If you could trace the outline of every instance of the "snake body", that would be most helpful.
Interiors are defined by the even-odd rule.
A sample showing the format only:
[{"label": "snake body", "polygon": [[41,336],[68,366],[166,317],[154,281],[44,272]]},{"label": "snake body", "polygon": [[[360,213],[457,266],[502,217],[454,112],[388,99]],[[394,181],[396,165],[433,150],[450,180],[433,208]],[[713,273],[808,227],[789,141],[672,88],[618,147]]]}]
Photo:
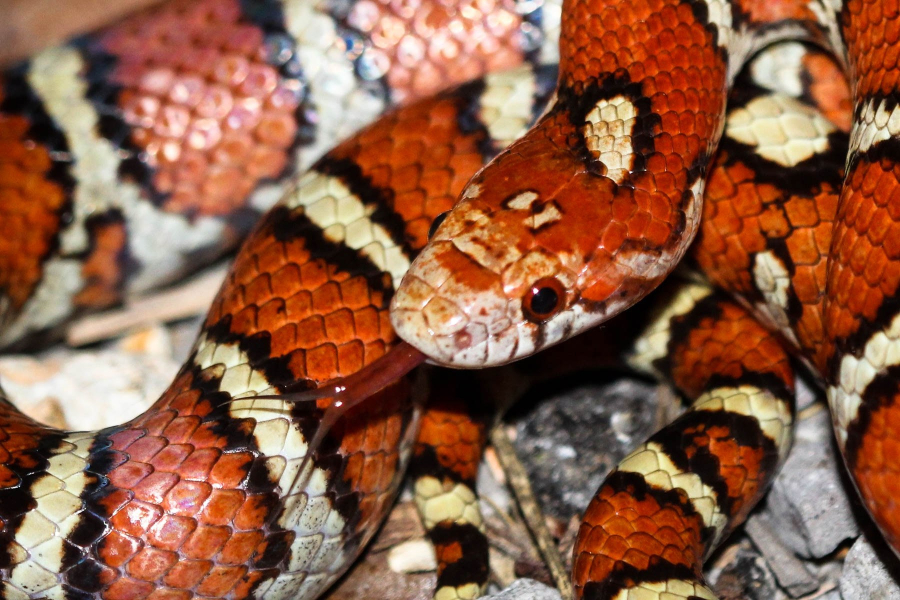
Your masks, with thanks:
[{"label": "snake body", "polygon": [[[390,507],[407,462],[412,459],[416,500],[438,555],[438,598],[474,598],[486,583],[487,548],[472,486],[489,416],[461,379],[438,374],[424,409],[421,378],[407,376],[339,414],[331,401],[299,402],[290,395],[361,371],[404,339],[440,365],[481,367],[521,358],[603,322],[652,291],[676,265],[699,230],[692,259],[740,304],[698,282],[665,284],[659,311],[629,355],[633,365],[671,380],[694,403],[689,411],[634,452],[605,482],[586,512],[576,547],[574,580],[579,598],[715,598],[701,578],[702,559],[746,516],[776,471],[789,446],[794,378],[788,353],[800,353],[826,384],[844,454],[868,508],[893,544],[897,534],[892,471],[896,353],[893,164],[895,15],[883,0],[828,3],[692,1],[570,1],[562,12],[559,55],[554,52],[554,4],[501,4],[488,16],[473,2],[446,13],[362,1],[349,7],[304,2],[201,1],[166,4],[71,46],[47,51],[3,76],[0,104],[0,214],[6,232],[0,248],[0,311],[5,345],[42,335],[80,310],[103,305],[175,275],[191,260],[217,255],[249,231],[251,218],[281,197],[249,234],[183,369],[153,408],[129,422],[96,432],[64,433],[29,420],[5,399],[0,406],[0,569],[3,598],[316,598],[350,565]],[[827,44],[849,65],[856,109],[844,187],[840,182],[843,108],[813,93],[755,88],[738,97],[719,156],[712,158],[724,128],[727,90],[753,52],[783,38]],[[422,62],[443,13],[462,48],[469,28],[482,46],[450,54],[457,62]],[[838,71],[820,54],[804,51],[792,55],[820,87]],[[438,87],[524,60],[529,66],[414,102]],[[313,162],[332,139],[372,119],[392,100],[408,103]],[[806,140],[775,140],[755,123],[760,115]],[[811,178],[789,182],[798,168]],[[351,108],[345,123],[335,103]]]}]

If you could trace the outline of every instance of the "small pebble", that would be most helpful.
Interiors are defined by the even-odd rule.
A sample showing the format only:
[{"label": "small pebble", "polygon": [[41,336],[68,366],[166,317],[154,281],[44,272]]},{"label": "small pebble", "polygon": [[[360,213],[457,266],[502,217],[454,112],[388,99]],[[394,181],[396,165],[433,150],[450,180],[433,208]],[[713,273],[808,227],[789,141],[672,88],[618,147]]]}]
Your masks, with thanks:
[{"label": "small pebble", "polygon": [[[860,537],[851,548],[845,559],[840,585],[840,589],[843,600],[900,600],[900,586],[878,554],[864,537]],[[884,559],[891,561],[891,569],[895,574],[899,572],[897,559],[893,556],[888,556]]]}]

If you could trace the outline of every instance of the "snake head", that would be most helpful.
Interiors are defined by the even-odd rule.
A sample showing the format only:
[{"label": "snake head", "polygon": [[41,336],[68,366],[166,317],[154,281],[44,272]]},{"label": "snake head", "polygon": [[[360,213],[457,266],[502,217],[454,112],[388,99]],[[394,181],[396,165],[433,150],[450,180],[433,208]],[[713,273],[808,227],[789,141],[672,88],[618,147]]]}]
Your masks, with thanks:
[{"label": "snake head", "polygon": [[[686,246],[685,229],[693,229],[688,209],[652,193],[619,184],[603,173],[592,172],[576,154],[537,147],[551,136],[539,136],[537,141],[522,139],[474,177],[405,275],[392,300],[391,323],[400,337],[429,357],[430,362],[451,367],[470,368],[499,365],[518,360],[594,326],[627,308],[655,287],[674,266]],[[534,156],[541,156],[541,171],[534,170]]]}]

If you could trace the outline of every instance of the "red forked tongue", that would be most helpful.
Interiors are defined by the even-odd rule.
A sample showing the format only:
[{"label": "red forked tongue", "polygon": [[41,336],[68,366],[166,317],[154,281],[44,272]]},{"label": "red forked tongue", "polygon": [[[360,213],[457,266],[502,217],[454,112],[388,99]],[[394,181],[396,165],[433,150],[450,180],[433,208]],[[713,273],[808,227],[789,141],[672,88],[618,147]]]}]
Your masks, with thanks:
[{"label": "red forked tongue", "polygon": [[353,374],[327,383],[318,388],[295,392],[287,392],[280,395],[261,395],[253,397],[260,399],[275,399],[295,403],[313,402],[325,398],[334,399],[325,411],[314,436],[308,445],[306,454],[290,486],[285,492],[285,497],[291,493],[302,476],[313,454],[332,427],[346,412],[400,379],[425,361],[426,356],[406,342],[400,342],[386,354]]}]

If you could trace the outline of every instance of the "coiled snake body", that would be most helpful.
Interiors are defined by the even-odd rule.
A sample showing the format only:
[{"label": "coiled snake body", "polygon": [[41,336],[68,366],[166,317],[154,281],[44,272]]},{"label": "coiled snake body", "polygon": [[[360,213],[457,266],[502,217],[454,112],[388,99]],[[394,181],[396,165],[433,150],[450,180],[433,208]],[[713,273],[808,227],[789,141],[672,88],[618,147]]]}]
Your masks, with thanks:
[{"label": "coiled snake body", "polygon": [[[411,456],[417,502],[439,560],[438,598],[474,598],[485,585],[487,549],[473,486],[488,417],[452,372],[438,374],[424,409],[420,382],[404,376],[363,402],[298,401],[295,394],[375,365],[402,338],[440,365],[478,368],[519,359],[603,322],[651,292],[674,268],[699,230],[691,259],[740,305],[697,281],[665,284],[659,311],[630,351],[631,364],[669,379],[695,404],[633,453],[607,479],[586,512],[576,546],[573,580],[581,598],[715,598],[702,581],[701,562],[758,501],[789,448],[794,378],[788,353],[798,353],[818,373],[828,392],[840,445],[865,502],[891,544],[899,544],[894,471],[898,349],[895,299],[900,282],[895,157],[898,10],[886,0],[846,3],[580,0],[558,5],[461,3],[456,7],[217,0],[170,2],[68,47],[49,50],[3,75],[0,93],[0,319],[4,345],[35,339],[79,311],[110,304],[220,253],[249,231],[254,217],[280,198],[249,234],[183,369],[151,410],[127,423],[94,432],[68,433],[37,424],[4,400],[0,407],[0,563],[3,598],[315,598],[349,566],[387,511]],[[788,38],[830,46],[846,64],[853,84],[853,128],[846,154],[847,91],[826,55],[795,44],[768,49],[741,78],[720,150],[727,92],[744,63],[759,49]],[[295,178],[334,139],[373,119],[391,100],[409,103],[338,146]],[[414,98],[524,59],[529,67],[488,77],[416,103]],[[766,76],[774,64],[801,74],[800,85]],[[553,18],[561,14],[558,55]]]}]

